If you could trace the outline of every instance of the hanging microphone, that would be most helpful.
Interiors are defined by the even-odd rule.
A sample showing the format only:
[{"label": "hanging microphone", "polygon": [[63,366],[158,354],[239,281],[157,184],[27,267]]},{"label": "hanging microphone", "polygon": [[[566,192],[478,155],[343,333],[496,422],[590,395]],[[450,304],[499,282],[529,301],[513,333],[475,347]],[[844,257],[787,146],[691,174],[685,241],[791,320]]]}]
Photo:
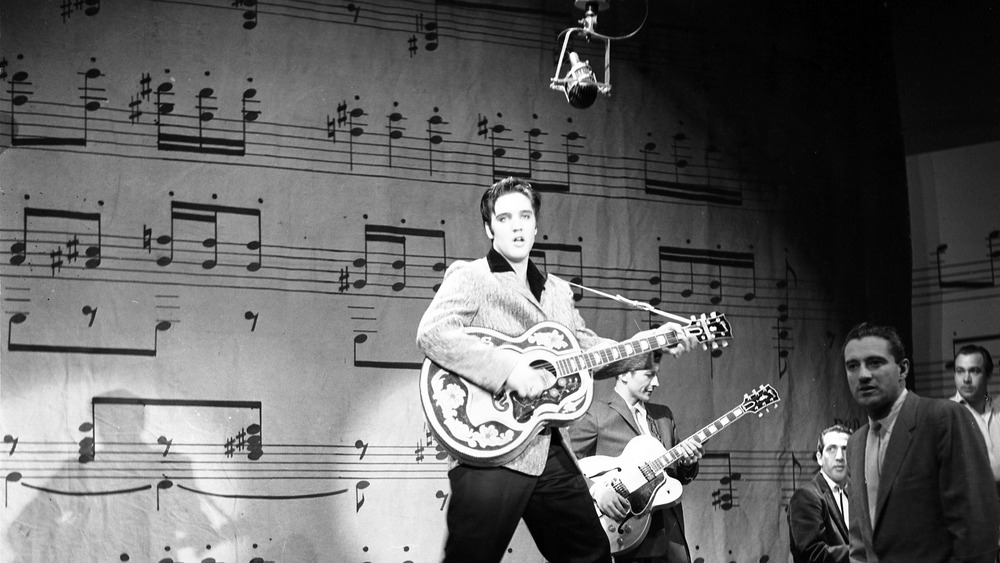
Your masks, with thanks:
[{"label": "hanging microphone", "polygon": [[589,108],[596,101],[599,89],[594,73],[588,62],[581,61],[577,53],[569,51],[568,55],[571,67],[566,76],[563,88],[568,101],[574,107],[580,109]]}]

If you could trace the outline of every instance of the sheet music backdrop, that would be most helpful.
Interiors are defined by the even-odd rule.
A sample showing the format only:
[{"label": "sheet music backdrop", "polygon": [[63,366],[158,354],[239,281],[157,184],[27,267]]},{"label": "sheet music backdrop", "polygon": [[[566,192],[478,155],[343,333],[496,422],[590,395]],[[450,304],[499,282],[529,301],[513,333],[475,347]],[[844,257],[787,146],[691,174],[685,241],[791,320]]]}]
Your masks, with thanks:
[{"label": "sheet music backdrop", "polygon": [[[523,176],[545,191],[533,261],[550,273],[679,314],[725,313],[733,326],[733,344],[720,354],[699,351],[665,363],[655,401],[673,406],[682,432],[694,433],[764,382],[775,386],[783,401],[762,418],[747,417],[709,443],[700,476],[683,495],[691,553],[702,562],[783,560],[788,552],[785,507],[793,489],[816,468],[811,456],[817,431],[836,422],[857,425],[861,414],[849,397],[839,349],[847,326],[869,315],[909,328],[909,263],[905,181],[882,13],[876,8],[824,5],[822,17],[781,6],[747,8],[735,2],[696,7],[652,1],[650,21],[636,37],[612,45],[612,95],[578,111],[548,87],[558,51],[557,34],[583,15],[568,2],[134,0],[11,0],[2,4],[1,176],[2,260],[2,551],[6,561],[431,562],[439,559],[449,494],[445,460],[418,407],[415,327],[449,263],[483,256],[489,247],[478,216],[478,197],[496,177]],[[590,327],[621,340],[661,319],[583,292],[577,304]],[[607,34],[625,34],[642,20],[641,2],[620,3],[600,17]],[[523,529],[510,546],[508,561],[541,560]],[[596,44],[575,47],[603,74]]]}]

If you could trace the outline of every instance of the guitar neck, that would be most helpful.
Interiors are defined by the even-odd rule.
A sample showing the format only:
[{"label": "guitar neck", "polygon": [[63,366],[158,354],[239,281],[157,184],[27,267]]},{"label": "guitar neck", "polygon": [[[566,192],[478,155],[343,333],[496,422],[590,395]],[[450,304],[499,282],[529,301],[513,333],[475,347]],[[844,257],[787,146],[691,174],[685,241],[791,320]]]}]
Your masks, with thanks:
[{"label": "guitar neck", "polygon": [[[720,417],[694,434],[690,437],[696,440],[699,444],[703,444],[710,438],[727,426],[740,418],[747,413],[742,404]],[[683,455],[679,446],[675,446],[662,455],[647,464],[651,476],[654,475],[672,465]]]},{"label": "guitar neck", "polygon": [[615,344],[607,347],[570,356],[560,359],[553,364],[559,376],[564,376],[576,373],[585,369],[590,370],[596,369],[613,362],[647,353],[663,347],[671,347],[680,343],[678,331],[671,330],[657,333],[647,338],[640,338]]}]

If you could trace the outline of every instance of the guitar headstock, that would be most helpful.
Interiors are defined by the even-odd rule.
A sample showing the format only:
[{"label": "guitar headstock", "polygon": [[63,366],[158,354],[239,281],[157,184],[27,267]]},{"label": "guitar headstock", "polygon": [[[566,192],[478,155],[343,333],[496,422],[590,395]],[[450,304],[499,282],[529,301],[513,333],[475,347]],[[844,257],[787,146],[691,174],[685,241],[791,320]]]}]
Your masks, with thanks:
[{"label": "guitar headstock", "polygon": [[769,384],[761,384],[759,388],[744,395],[744,400],[742,404],[743,409],[747,412],[762,414],[761,411],[778,402],[780,399],[775,389]]},{"label": "guitar headstock", "polygon": [[724,315],[713,312],[708,315],[702,314],[700,318],[692,316],[691,321],[687,326],[683,327],[682,331],[688,338],[692,338],[707,349],[710,344],[713,350],[728,346],[728,339],[732,337],[732,329]]}]

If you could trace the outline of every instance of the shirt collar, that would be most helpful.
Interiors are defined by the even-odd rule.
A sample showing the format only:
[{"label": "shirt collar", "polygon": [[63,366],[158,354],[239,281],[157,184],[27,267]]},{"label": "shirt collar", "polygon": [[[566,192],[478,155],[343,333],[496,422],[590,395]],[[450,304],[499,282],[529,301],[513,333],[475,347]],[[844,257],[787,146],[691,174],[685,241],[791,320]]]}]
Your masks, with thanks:
[{"label": "shirt collar", "polygon": [[820,468],[820,474],[822,475],[833,492],[836,493],[844,489],[833,480]]},{"label": "shirt collar", "polygon": [[[974,412],[976,412],[961,395],[960,393],[956,391],[955,395],[950,398],[954,402],[964,405]],[[993,411],[993,404],[992,397],[987,394],[986,399],[985,407],[982,416],[986,416],[990,415]],[[978,412],[975,414],[979,414]]]},{"label": "shirt collar", "polygon": [[[908,389],[904,388],[899,396],[893,404],[891,409],[888,415],[878,421],[883,427],[886,434],[890,433],[900,411],[905,398],[908,393]],[[869,418],[869,424],[875,421]]]},{"label": "shirt collar", "polygon": [[[545,273],[541,272],[529,258],[527,268],[527,281],[531,292],[537,301],[541,301],[542,291],[544,290],[547,277]],[[491,247],[486,257],[490,269],[492,273],[515,272],[507,259],[502,256],[496,249]]]}]

